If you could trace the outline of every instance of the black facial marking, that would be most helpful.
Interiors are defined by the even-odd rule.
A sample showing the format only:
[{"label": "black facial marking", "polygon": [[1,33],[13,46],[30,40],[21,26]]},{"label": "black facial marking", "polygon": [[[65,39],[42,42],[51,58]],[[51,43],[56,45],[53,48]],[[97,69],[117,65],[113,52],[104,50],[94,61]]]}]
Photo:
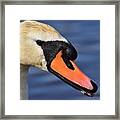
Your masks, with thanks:
[{"label": "black facial marking", "polygon": [[41,47],[42,47],[45,57],[45,58],[47,62],[48,67],[53,59],[54,59],[58,52],[64,48],[67,48],[68,44],[64,42],[60,41],[48,41],[44,43],[43,43]]},{"label": "black facial marking", "polygon": [[45,56],[46,62],[47,60],[47,65],[49,66],[51,62],[59,51],[62,50],[62,54],[64,55],[61,56],[66,64],[70,69],[74,69],[70,61],[68,60],[72,60],[76,59],[77,55],[77,53],[75,49],[71,44],[72,43],[68,43],[61,41],[47,41],[47,42],[39,40],[36,40],[37,45],[41,46],[43,50]]}]

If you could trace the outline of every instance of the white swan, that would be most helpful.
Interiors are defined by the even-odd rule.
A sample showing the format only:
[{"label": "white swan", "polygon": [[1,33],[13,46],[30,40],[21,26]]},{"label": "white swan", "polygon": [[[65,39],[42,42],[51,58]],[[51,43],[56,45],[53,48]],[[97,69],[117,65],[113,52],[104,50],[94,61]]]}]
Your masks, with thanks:
[{"label": "white swan", "polygon": [[27,92],[26,75],[30,66],[34,66],[46,71],[50,71],[61,79],[75,88],[90,96],[91,96],[97,91],[97,87],[95,83],[83,73],[80,71],[73,61],[77,58],[77,53],[75,49],[71,44],[71,43],[66,40],[63,36],[52,27],[46,24],[35,21],[25,21],[20,23],[20,28],[20,72],[21,70],[20,77],[21,85],[20,89],[21,93],[21,99],[28,99]]}]

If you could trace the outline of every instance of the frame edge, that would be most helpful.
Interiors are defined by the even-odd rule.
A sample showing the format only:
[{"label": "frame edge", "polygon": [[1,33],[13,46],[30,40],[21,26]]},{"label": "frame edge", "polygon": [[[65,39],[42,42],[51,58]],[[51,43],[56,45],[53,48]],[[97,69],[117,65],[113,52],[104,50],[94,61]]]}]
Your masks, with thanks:
[{"label": "frame edge", "polygon": [[[19,119],[22,118],[29,119],[29,118],[29,117],[25,115],[25,116],[12,116],[6,115],[5,117],[5,87],[4,89],[5,83],[5,62],[4,64],[5,58],[5,49],[4,51],[5,45],[5,40],[4,42],[5,35],[4,37],[5,31],[5,5],[10,3],[11,4],[18,2],[18,4],[20,4],[24,2],[22,1],[5,1],[1,2],[1,17],[0,21],[1,25],[1,32],[0,37],[1,35],[0,47],[1,45],[0,54],[1,58],[0,65],[0,72],[1,70],[0,77],[0,87],[1,85],[0,94],[0,111],[1,109],[0,115],[0,119],[6,118],[15,119],[19,117]],[[116,119],[118,119],[119,120],[120,110],[119,100],[120,102],[119,95],[120,97],[119,88],[119,76],[119,56],[120,58],[119,54],[120,50],[119,50],[120,30],[119,32],[120,24],[120,14],[119,16],[120,10],[120,1],[111,2],[111,1],[105,2],[97,1],[99,2],[95,2],[95,4],[106,4],[110,2],[111,4],[115,4],[115,47],[116,45],[115,52],[116,50],[115,57],[116,61],[115,68],[116,66],[115,72],[116,70],[115,75],[116,76],[115,79],[116,80],[115,84],[117,88],[116,90],[115,88],[115,103],[118,103],[116,104],[115,105],[115,117],[114,115],[109,118]],[[42,116],[41,114],[41,120],[42,119],[49,119],[47,118],[54,119],[61,119],[59,118],[69,119],[69,117],[63,116]],[[81,118],[84,119],[84,117],[76,116],[77,117],[72,117],[70,118],[74,119],[72,118],[77,119],[79,118],[80,120]],[[105,117],[98,117],[98,119],[103,118],[107,118],[107,116],[103,116]],[[47,1],[36,1],[38,2],[49,2]],[[33,119],[35,116],[31,116],[30,118]],[[38,119],[40,116],[36,116],[36,118]],[[30,1],[26,1],[25,4],[26,4]],[[91,120],[93,118],[89,116]],[[84,3],[83,1],[80,3]],[[88,5],[87,1],[85,1]],[[91,4],[93,4],[94,0],[93,2]],[[58,1],[57,5],[59,3]],[[87,117],[86,117],[87,119],[89,118]],[[94,120],[96,118],[95,116]],[[47,4],[49,3],[45,3]],[[52,4],[54,4],[53,2]],[[117,98],[118,96],[118,100]],[[69,4],[69,1],[68,2]],[[55,3],[56,5],[56,2]],[[61,5],[61,2],[60,3]],[[117,36],[119,37],[116,37]]]}]

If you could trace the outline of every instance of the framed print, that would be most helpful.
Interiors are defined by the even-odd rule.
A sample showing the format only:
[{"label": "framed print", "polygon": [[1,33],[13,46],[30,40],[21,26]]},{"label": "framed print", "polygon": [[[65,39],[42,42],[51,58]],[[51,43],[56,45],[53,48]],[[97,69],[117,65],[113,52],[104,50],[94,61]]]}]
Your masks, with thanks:
[{"label": "framed print", "polygon": [[118,69],[119,61],[119,8],[120,6],[118,1],[52,1],[2,1],[1,6],[2,11],[1,14],[1,118],[6,119],[58,119],[110,119],[119,119],[119,67]]},{"label": "framed print", "polygon": [[[35,48],[38,46],[39,51],[44,51],[39,53],[35,52],[36,54],[40,54],[44,57],[37,57],[37,55],[34,61],[29,61],[27,58],[31,57],[32,60],[33,60],[33,53],[32,55],[33,50],[31,51],[31,47],[29,45],[25,45],[26,47],[22,47],[27,43],[25,43],[24,39],[21,38],[20,54],[21,56],[20,60],[21,62],[20,69],[22,77],[21,78],[21,99],[38,100],[89,100],[89,99],[93,100],[100,99],[99,86],[99,64],[99,55],[100,57],[99,51],[99,47],[100,47],[99,43],[100,35],[99,37],[100,29],[100,21],[98,20],[29,20],[31,21],[26,20],[22,20],[20,23],[21,25],[21,29],[20,33],[21,37],[25,37],[24,30],[26,31],[26,34],[29,34],[27,28],[32,29],[32,31],[29,31],[34,33],[34,30],[41,29],[42,36],[43,38],[40,38],[40,37],[36,35],[39,38],[34,38],[32,39],[36,39],[34,43],[37,45]],[[23,76],[24,76],[23,71],[23,66],[28,68],[28,64],[33,64],[38,68],[38,70],[34,68],[29,68],[28,82],[28,95],[24,94],[24,91],[27,91],[22,85],[24,80]],[[75,60],[77,56],[79,56],[78,57],[75,64],[81,64],[81,69],[83,69],[82,66],[87,69],[90,66],[94,66],[91,71],[94,75],[92,76],[96,77],[90,80],[90,73],[88,73],[89,75],[88,76],[79,69],[73,65],[72,66],[72,61],[71,59]],[[54,30],[56,31],[62,31],[58,34],[63,34],[59,36],[56,33],[56,36],[51,32],[53,28],[51,26],[53,26],[58,30]],[[91,45],[92,43],[92,39],[94,44],[96,44],[96,48],[91,49],[92,45],[89,49],[89,41],[91,38]],[[79,40],[80,37],[75,34],[81,35],[79,33],[83,33],[81,37],[81,38],[86,39],[87,44],[83,43],[85,41],[83,40]],[[87,57],[89,63],[85,65],[79,62],[85,61],[85,57]],[[45,35],[49,34],[48,28],[49,29],[50,27],[50,38],[51,39],[47,38],[44,39],[44,34]],[[63,59],[57,57],[57,56],[61,50],[62,51]],[[60,81],[59,82],[57,77],[56,79],[53,75],[60,76],[62,76],[66,79],[64,79],[60,77]],[[92,56],[89,56],[83,57],[82,52],[83,51],[88,53],[85,53],[90,55]],[[37,74],[37,70],[40,75],[38,78],[33,78],[34,74]],[[39,58],[38,63],[39,63],[43,64],[41,65],[33,62],[38,60],[36,59]],[[52,83],[53,81],[53,86],[49,85],[47,85],[48,82]],[[90,86],[94,87],[93,90],[88,89]],[[41,61],[44,61],[46,65],[47,63],[47,69],[45,66],[43,62]],[[32,33],[30,33],[31,38],[34,37]],[[29,52],[30,53],[27,53],[27,49],[30,47]],[[92,62],[90,62],[90,58],[93,58]],[[48,73],[46,70],[52,73],[52,75]],[[57,64],[55,63],[60,64],[60,69]],[[71,36],[70,38],[66,38],[64,37]],[[46,25],[52,25],[50,26],[44,27]],[[39,91],[43,91],[41,95]],[[49,67],[49,64],[54,65]],[[40,71],[40,69],[45,70],[45,71]],[[39,80],[38,81],[39,77],[43,78]],[[54,87],[56,90],[56,92],[54,92]],[[86,31],[88,31],[91,30],[91,33]],[[83,35],[85,31],[86,35]],[[88,38],[85,38],[87,34]],[[73,47],[74,44],[77,47]],[[54,56],[49,56],[48,54],[52,55]],[[68,62],[70,58],[71,62]],[[66,70],[67,74],[66,74],[64,70]],[[84,84],[82,80],[82,78],[84,80]],[[76,43],[74,39],[78,40],[76,41]],[[83,49],[86,47],[88,49]],[[44,58],[45,56],[46,60],[44,60]],[[41,88],[43,87],[41,86],[47,86],[45,87]],[[32,92],[33,88],[35,90]],[[67,43],[68,41],[69,39],[69,43]],[[49,63],[50,61],[51,59],[51,63]],[[54,71],[50,70],[54,69]],[[37,80],[35,83],[35,79]],[[73,70],[76,69],[76,71]],[[79,81],[76,80],[79,79]],[[91,34],[96,34],[94,35]],[[83,60],[81,59],[84,58]],[[74,83],[76,82],[77,84]]]}]

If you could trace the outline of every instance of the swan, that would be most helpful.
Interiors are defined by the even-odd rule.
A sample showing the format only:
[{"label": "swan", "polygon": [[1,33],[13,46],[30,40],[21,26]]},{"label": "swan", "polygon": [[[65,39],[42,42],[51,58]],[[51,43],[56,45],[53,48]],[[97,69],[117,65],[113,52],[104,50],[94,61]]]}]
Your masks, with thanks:
[{"label": "swan", "polygon": [[30,66],[32,66],[36,67],[45,71],[48,71],[52,73],[68,84],[75,88],[79,90],[84,94],[89,96],[93,96],[96,92],[97,91],[97,87],[96,83],[87,76],[79,69],[75,63],[75,59],[77,58],[77,52],[73,45],[54,28],[48,24],[42,23],[35,21],[27,20],[20,23],[20,97],[23,101],[24,100],[28,99],[28,93],[27,82],[27,77],[26,77]]}]

